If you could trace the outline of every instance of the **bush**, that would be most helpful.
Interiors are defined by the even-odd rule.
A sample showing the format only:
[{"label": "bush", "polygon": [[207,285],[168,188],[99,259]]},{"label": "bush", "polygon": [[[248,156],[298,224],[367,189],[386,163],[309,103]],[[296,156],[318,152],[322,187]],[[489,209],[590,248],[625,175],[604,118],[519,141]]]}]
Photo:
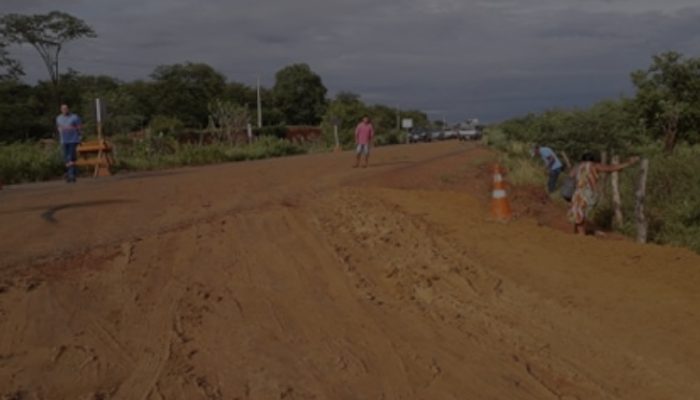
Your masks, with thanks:
[{"label": "bush", "polygon": [[[114,167],[115,170],[140,171],[182,166],[190,166],[287,156],[306,153],[308,148],[270,136],[264,136],[250,145],[240,146],[232,146],[227,143],[217,143],[200,146],[195,144],[179,144],[174,138],[159,134],[154,136],[147,132],[144,137],[133,139],[126,135],[115,136],[112,141],[115,145],[117,163]],[[58,146],[47,147],[34,143],[15,143],[0,146],[0,181],[6,184],[49,180],[62,176],[64,168]]]},{"label": "bush", "polygon": [[399,130],[393,130],[385,133],[379,133],[375,140],[376,145],[380,146],[387,145],[393,145],[400,144],[405,141],[406,133]]},{"label": "bush", "polygon": [[0,145],[0,180],[5,184],[40,181],[47,180],[59,177],[64,173],[64,168],[60,148],[56,146],[45,147],[35,143],[23,142],[16,142],[16,143]]},{"label": "bush", "polygon": [[148,152],[146,147],[139,143],[126,151],[120,151],[118,168],[122,170],[148,170],[181,166],[190,166],[271,158],[305,153],[306,149],[282,139],[266,136],[256,141],[251,145],[237,146],[221,143],[210,144],[201,146],[192,144],[176,145],[174,152],[160,153]]},{"label": "bush", "polygon": [[545,175],[545,171],[544,166],[539,163],[539,159],[528,158],[512,155],[507,157],[502,158],[501,163],[504,165],[508,172],[508,181],[514,185],[535,185],[544,187],[547,179]]},{"label": "bush", "polygon": [[507,146],[509,142],[507,135],[501,129],[495,128],[490,128],[483,137],[482,142],[487,145],[495,148],[502,151],[507,151],[508,147]]},{"label": "bush", "polygon": [[502,154],[498,162],[508,170],[508,181],[514,185],[535,185],[544,187],[547,180],[545,173],[545,168],[539,157],[533,157],[531,146],[525,143],[507,140],[504,134],[499,130],[494,130],[489,132],[485,139],[486,143],[500,150]]},{"label": "bush", "polygon": [[[646,210],[649,223],[649,240],[658,243],[686,246],[700,252],[700,173],[700,146],[679,146],[673,155],[662,153],[660,149],[640,149],[642,153],[651,160],[647,185]],[[622,191],[624,211],[627,222],[623,229],[627,234],[633,234],[634,196],[638,177],[637,168],[629,173],[622,174]]]},{"label": "bush", "polygon": [[160,115],[155,115],[151,120],[149,126],[151,131],[155,134],[161,134],[165,135],[172,136],[178,135],[184,131],[184,125],[179,119],[172,117]]},{"label": "bush", "polygon": [[[678,147],[673,155],[666,154],[657,146],[639,147],[632,151],[650,159],[650,166],[645,203],[645,211],[648,222],[648,238],[650,242],[686,246],[700,253],[700,173],[700,145],[692,147],[687,145]],[[508,170],[508,180],[515,185],[538,185],[544,187],[546,180],[540,160],[530,156],[528,145],[518,142],[501,141],[502,136],[489,133],[489,142],[502,151],[501,162]],[[626,235],[634,237],[636,233],[635,216],[635,198],[639,175],[639,167],[633,167],[620,173],[620,188],[622,200],[622,210],[625,221],[624,225],[616,228]],[[610,197],[609,180],[605,174],[607,186],[600,195],[598,204],[590,218],[599,228],[612,229],[613,211]]]}]

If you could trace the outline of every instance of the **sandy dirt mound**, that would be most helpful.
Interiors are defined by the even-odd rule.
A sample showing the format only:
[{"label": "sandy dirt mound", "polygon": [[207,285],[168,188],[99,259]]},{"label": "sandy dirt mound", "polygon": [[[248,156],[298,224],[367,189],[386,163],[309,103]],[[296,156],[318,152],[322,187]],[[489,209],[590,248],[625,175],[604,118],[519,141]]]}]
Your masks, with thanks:
[{"label": "sandy dirt mound", "polygon": [[700,314],[700,256],[686,250],[572,236],[544,226],[526,213],[509,226],[490,221],[485,213],[490,179],[482,165],[493,158],[489,151],[455,142],[378,149],[374,168],[352,170],[350,155],[321,155],[112,178],[68,187],[56,184],[14,187],[0,194],[0,256],[0,399],[619,399],[700,398]]}]

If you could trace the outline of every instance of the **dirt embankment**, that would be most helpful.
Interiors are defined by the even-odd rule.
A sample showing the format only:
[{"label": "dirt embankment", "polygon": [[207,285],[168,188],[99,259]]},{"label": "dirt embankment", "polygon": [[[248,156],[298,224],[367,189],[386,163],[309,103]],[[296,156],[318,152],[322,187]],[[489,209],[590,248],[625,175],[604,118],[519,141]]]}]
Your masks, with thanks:
[{"label": "dirt embankment", "polygon": [[488,196],[489,174],[479,166],[492,157],[486,150],[454,142],[377,149],[373,168],[352,170],[350,154],[322,155],[127,176],[69,186],[50,184],[10,188],[0,196],[0,395],[13,399],[616,399],[699,398],[700,338],[700,256],[684,250],[572,236],[546,226],[527,215],[542,215],[532,203],[514,204],[523,217],[508,226],[489,221],[484,203]]}]

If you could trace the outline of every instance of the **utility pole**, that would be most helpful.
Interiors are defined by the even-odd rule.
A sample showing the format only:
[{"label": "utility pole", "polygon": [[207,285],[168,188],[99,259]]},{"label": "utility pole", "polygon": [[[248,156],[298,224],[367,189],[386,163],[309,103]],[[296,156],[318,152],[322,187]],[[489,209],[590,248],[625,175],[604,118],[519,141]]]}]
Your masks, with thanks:
[{"label": "utility pole", "polygon": [[258,128],[262,128],[262,109],[261,98],[260,79],[260,75],[258,75],[257,78],[257,122]]},{"label": "utility pole", "polygon": [[100,142],[103,138],[102,125],[102,106],[101,99],[96,97],[95,102],[96,118],[98,139]]},{"label": "utility pole", "polygon": [[398,105],[396,106],[397,120],[397,125],[396,129],[399,130],[401,129],[400,120],[400,110]]}]

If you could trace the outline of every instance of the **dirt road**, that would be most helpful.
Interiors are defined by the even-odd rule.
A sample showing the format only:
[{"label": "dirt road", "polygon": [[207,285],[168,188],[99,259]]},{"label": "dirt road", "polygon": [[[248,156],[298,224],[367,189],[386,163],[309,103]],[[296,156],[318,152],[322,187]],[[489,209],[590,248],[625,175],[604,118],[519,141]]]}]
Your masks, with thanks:
[{"label": "dirt road", "polygon": [[[493,157],[484,149],[453,142],[377,149],[372,169],[350,169],[351,154],[328,154],[114,177],[70,186],[58,183],[11,187],[0,194],[0,399],[696,399],[700,396],[700,256],[686,250],[572,236],[524,216],[508,226],[492,222],[487,217],[488,175],[479,167]],[[516,204],[523,211],[532,205]]]}]

